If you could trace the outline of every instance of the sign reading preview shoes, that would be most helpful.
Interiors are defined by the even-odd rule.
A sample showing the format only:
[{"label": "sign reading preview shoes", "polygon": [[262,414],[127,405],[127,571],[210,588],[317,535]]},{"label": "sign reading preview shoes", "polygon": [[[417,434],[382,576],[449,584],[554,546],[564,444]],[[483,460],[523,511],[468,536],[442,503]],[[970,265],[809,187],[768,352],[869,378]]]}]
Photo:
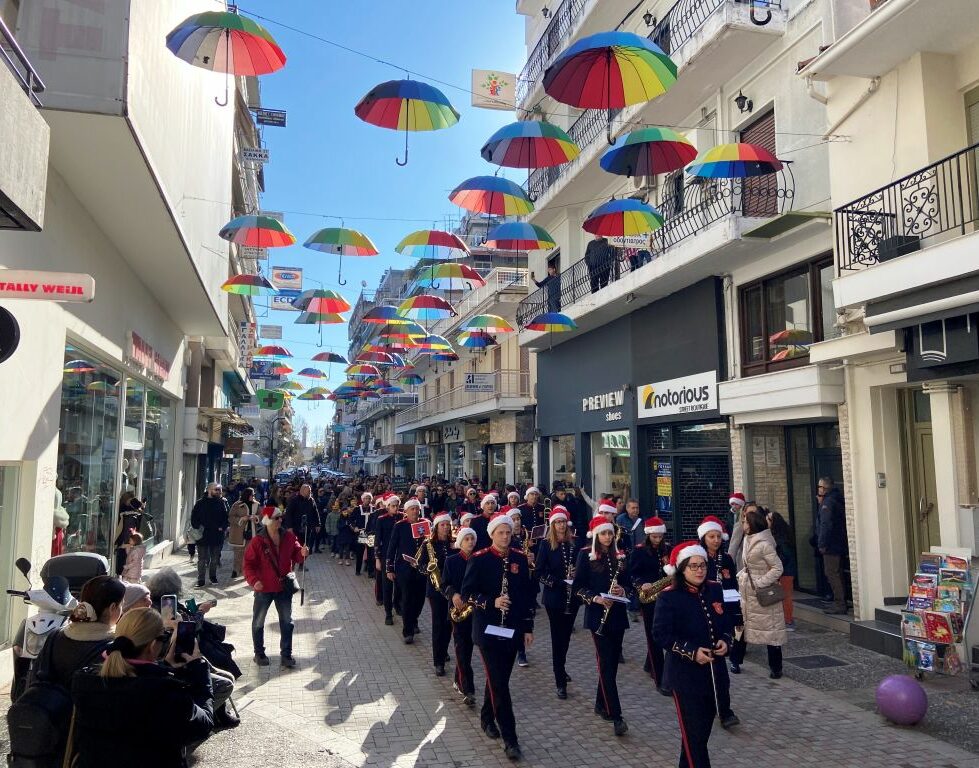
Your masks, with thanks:
[{"label": "sign reading preview shoes", "polygon": [[639,419],[674,415],[683,415],[706,411],[712,411],[718,409],[716,371],[709,371],[669,380],[643,385],[638,388],[638,415]]}]

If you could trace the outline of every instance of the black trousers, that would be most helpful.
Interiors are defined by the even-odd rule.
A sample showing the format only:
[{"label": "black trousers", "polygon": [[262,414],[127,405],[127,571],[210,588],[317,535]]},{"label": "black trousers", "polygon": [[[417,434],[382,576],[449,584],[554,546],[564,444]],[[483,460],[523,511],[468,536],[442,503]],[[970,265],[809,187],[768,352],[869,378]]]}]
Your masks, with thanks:
[{"label": "black trousers", "polygon": [[384,600],[384,586],[385,582],[388,582],[385,575],[384,568],[375,568],[374,576],[375,582],[375,599],[378,604],[383,604]]},{"label": "black trousers", "polygon": [[399,575],[401,599],[402,633],[404,637],[410,636],[418,633],[418,619],[425,602],[426,585],[424,577],[416,572],[410,572],[403,577]]},{"label": "black trousers", "polygon": [[[365,568],[368,575],[373,577],[375,574],[375,557],[374,548],[361,545],[364,551],[362,556],[363,566]],[[360,572],[358,568],[358,573]]]},{"label": "black trousers", "polygon": [[614,629],[606,626],[603,635],[592,634],[595,645],[598,671],[598,682],[595,707],[615,719],[621,718],[622,713],[617,688],[617,671],[621,654],[625,629]]},{"label": "black trousers", "polygon": [[356,575],[360,575],[363,567],[366,546],[355,541],[350,545],[350,550],[355,560],[355,569]]},{"label": "black trousers", "polygon": [[474,646],[472,634],[472,617],[463,622],[452,626],[453,637],[456,659],[456,666],[455,681],[460,691],[465,695],[474,695],[475,691],[472,658]]},{"label": "black trousers", "polygon": [[563,607],[558,609],[546,608],[549,622],[552,651],[552,665],[556,687],[565,687],[567,683],[566,672],[566,660],[573,627],[578,610],[578,605],[573,601],[571,615],[565,614]]},{"label": "black trousers", "polygon": [[676,706],[681,736],[681,750],[678,764],[679,768],[710,768],[710,760],[707,747],[716,712],[712,689],[709,689],[695,694],[674,692],[673,696]]},{"label": "black trousers", "polygon": [[505,744],[517,743],[516,725],[509,685],[518,647],[516,642],[503,639],[487,638],[480,650],[486,674],[486,683],[480,721],[484,725],[495,720]]},{"label": "black trousers", "polygon": [[650,664],[652,677],[656,685],[659,686],[663,678],[664,658],[664,653],[662,649],[655,644],[652,638],[652,628],[654,619],[656,602],[646,604],[640,604],[641,611],[645,632],[647,647],[647,657]]},{"label": "black trousers", "polygon": [[395,582],[387,578],[383,572],[379,569],[379,575],[381,586],[382,601],[383,601],[385,616],[393,618]]},{"label": "black trousers", "polygon": [[783,663],[782,650],[781,646],[766,645],[768,665],[771,671],[777,674],[782,674],[783,668]]},{"label": "black trousers", "polygon": [[446,657],[452,632],[451,621],[449,617],[449,603],[443,596],[429,596],[428,600],[431,610],[433,638],[432,644],[433,662],[435,666],[443,665]]},{"label": "black trousers", "polygon": [[747,643],[744,639],[742,634],[742,639],[737,639],[733,641],[729,655],[730,661],[734,664],[739,665],[743,664],[747,648]]}]

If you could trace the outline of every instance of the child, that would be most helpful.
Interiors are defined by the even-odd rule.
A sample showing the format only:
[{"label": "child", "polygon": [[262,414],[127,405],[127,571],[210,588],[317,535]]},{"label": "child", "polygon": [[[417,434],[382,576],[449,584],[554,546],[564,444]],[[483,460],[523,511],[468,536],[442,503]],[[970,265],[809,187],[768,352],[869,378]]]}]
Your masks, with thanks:
[{"label": "child", "polygon": [[350,556],[352,547],[356,538],[354,531],[354,527],[357,522],[353,515],[353,508],[347,507],[341,513],[338,525],[338,532],[337,536],[339,557],[343,564],[349,566],[351,562]]},{"label": "child", "polygon": [[136,531],[131,531],[128,540],[123,546],[126,552],[126,559],[121,576],[122,580],[129,583],[141,583],[143,566],[146,550],[142,535]]},{"label": "child", "polygon": [[339,543],[338,530],[340,518],[339,507],[339,503],[334,503],[331,507],[326,516],[324,524],[324,529],[330,548],[333,559],[337,558],[339,551]]}]

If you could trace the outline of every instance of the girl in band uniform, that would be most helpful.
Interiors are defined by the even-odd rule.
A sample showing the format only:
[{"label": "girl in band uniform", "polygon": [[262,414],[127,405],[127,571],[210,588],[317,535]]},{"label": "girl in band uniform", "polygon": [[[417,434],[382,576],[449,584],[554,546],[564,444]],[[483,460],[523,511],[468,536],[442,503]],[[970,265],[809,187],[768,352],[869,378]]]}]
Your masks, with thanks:
[{"label": "girl in band uniform", "polygon": [[[458,552],[446,558],[443,573],[443,594],[454,610],[461,611],[466,607],[466,601],[462,599],[461,590],[466,568],[475,548],[476,534],[471,528],[461,527],[456,534],[455,545]],[[469,616],[461,621],[451,623],[456,657],[456,672],[454,686],[463,697],[463,702],[471,708],[475,706],[475,693],[472,663],[473,642],[472,615],[471,610]]]},{"label": "girl in band uniform", "polygon": [[552,663],[557,695],[561,699],[567,699],[567,682],[571,679],[566,670],[566,660],[572,630],[581,602],[573,593],[567,581],[573,580],[575,573],[576,551],[575,538],[570,530],[568,510],[561,505],[555,505],[548,520],[547,536],[539,544],[536,562],[536,572],[544,588],[543,605],[548,614],[552,649]]},{"label": "girl in band uniform", "polygon": [[[628,573],[634,589],[640,595],[652,589],[653,585],[665,577],[663,565],[669,557],[664,542],[666,527],[664,521],[658,517],[653,517],[644,521],[644,531],[646,537],[640,546],[635,547],[629,557]],[[642,615],[648,651],[645,670],[651,674],[657,687],[661,686],[663,675],[663,650],[652,641],[652,631],[656,602],[639,602]]]},{"label": "girl in band uniform", "polygon": [[[441,513],[433,519],[433,529],[428,542],[422,549],[418,564],[419,571],[426,575],[426,594],[431,610],[433,639],[432,643],[433,661],[436,676],[445,676],[445,664],[448,659],[447,650],[451,635],[448,601],[441,590],[446,558],[451,554],[451,516],[447,513]],[[429,546],[434,553],[437,569],[433,574],[427,574],[431,558]],[[434,573],[439,573],[439,589],[433,582]]]}]

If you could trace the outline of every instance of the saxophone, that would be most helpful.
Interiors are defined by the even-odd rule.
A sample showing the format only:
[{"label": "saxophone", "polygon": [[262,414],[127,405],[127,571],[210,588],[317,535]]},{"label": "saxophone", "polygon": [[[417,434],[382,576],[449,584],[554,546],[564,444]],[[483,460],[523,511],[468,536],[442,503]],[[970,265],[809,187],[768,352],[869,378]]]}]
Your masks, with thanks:
[{"label": "saxophone", "polygon": [[462,608],[451,607],[449,612],[450,620],[454,623],[461,623],[469,619],[473,611],[475,603],[473,599],[469,598],[465,603]]},{"label": "saxophone", "polygon": [[434,547],[430,537],[426,537],[422,545],[426,546],[428,555],[428,562],[426,566],[426,572],[435,590],[441,594],[442,588],[441,576]]},{"label": "saxophone", "polygon": [[[617,581],[623,570],[625,561],[625,557],[619,555],[615,572],[610,582],[609,588],[610,592],[614,585]],[[599,627],[595,634],[602,637],[604,633],[604,628],[611,612],[614,602],[605,607],[600,623]],[[608,555],[611,557],[611,550]]]},{"label": "saxophone", "polygon": [[652,583],[648,590],[643,590],[641,587],[637,596],[641,604],[649,604],[655,602],[659,595],[673,580],[671,576],[666,576]]}]

